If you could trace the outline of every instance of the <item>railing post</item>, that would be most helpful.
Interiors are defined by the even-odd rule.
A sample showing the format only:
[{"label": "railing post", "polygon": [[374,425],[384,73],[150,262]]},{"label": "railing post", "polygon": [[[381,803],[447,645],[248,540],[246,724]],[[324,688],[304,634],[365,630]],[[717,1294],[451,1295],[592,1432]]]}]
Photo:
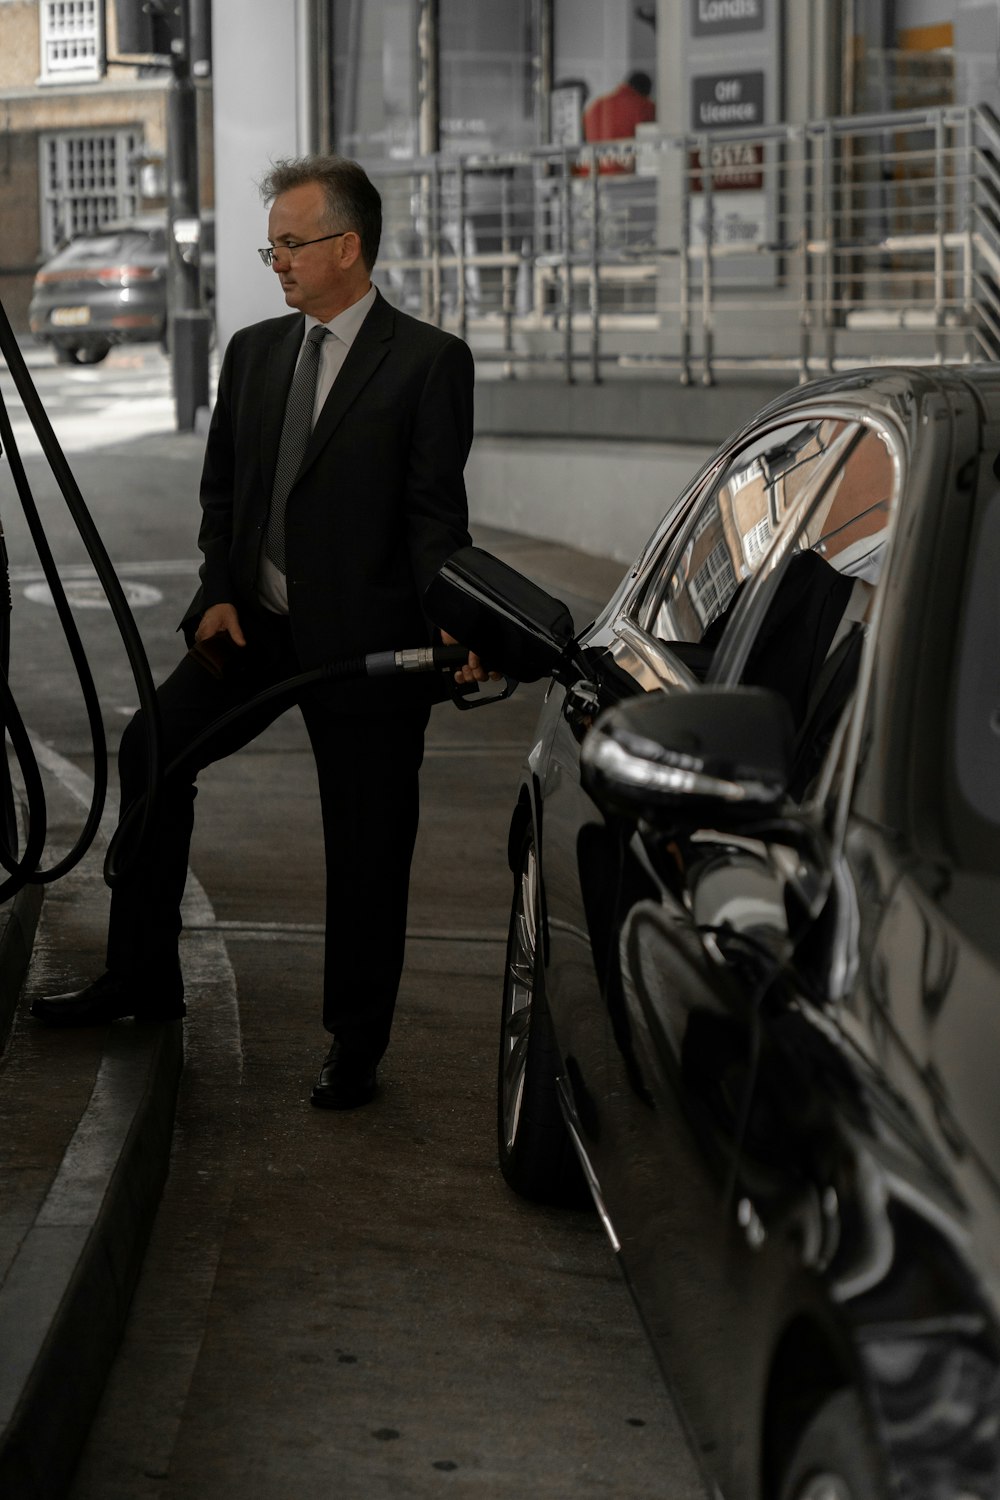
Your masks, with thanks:
[{"label": "railing post", "polygon": [[591,148],[589,155],[589,180],[591,208],[590,265],[590,310],[591,320],[590,337],[591,379],[594,384],[601,382],[600,363],[600,247],[598,159],[596,149]]},{"label": "railing post", "polygon": [[[502,346],[504,352],[510,354],[513,348],[513,327],[515,282],[511,268],[507,261],[512,249],[511,220],[511,178],[505,173],[501,180],[501,250],[504,260],[501,272],[501,314],[503,331]],[[509,375],[513,372],[508,364],[503,373]]]},{"label": "railing post", "polygon": [[822,316],[825,338],[825,365],[828,372],[834,371],[836,357],[835,300],[835,199],[832,126],[825,121],[820,138],[822,149],[821,200],[823,253],[822,302]]},{"label": "railing post", "polygon": [[459,336],[467,342],[468,319],[465,250],[466,218],[465,183],[466,169],[464,159],[459,158],[455,169],[456,185],[456,215],[457,219],[456,252],[457,264],[456,268],[457,280],[456,294]]},{"label": "railing post", "polygon": [[692,338],[691,277],[691,184],[690,155],[686,142],[682,142],[681,148],[683,155],[680,177],[681,185],[680,225],[679,296],[680,352],[680,380],[683,385],[690,385],[692,381],[691,364]]},{"label": "railing post", "polygon": [[411,190],[410,198],[415,210],[415,223],[421,234],[421,259],[423,263],[419,271],[420,289],[420,316],[429,322],[433,303],[432,268],[433,260],[431,218],[431,185],[430,174],[425,170],[414,178],[415,193]]},{"label": "railing post", "polygon": [[431,320],[437,327],[441,325],[443,312],[442,301],[441,233],[442,229],[440,162],[436,155],[432,161],[432,167],[429,179],[429,194],[428,215],[431,238]]},{"label": "railing post", "polygon": [[699,150],[701,166],[702,200],[705,214],[705,238],[702,283],[702,320],[703,360],[702,385],[707,386],[714,384],[713,358],[714,354],[713,301],[713,253],[715,234],[713,196],[713,178],[710,141],[708,136],[701,136]]},{"label": "railing post", "polygon": [[574,383],[573,360],[573,300],[572,261],[573,235],[572,210],[572,181],[569,150],[564,149],[562,153],[562,174],[563,265],[564,363],[566,383]]},{"label": "railing post", "polygon": [[945,234],[946,230],[945,175],[944,168],[946,135],[943,117],[939,113],[935,121],[935,146],[934,153],[935,175],[935,235],[934,258],[934,342],[936,363],[944,363],[946,352],[945,309],[946,293],[946,251]]},{"label": "railing post", "polygon": [[799,250],[801,285],[800,309],[799,370],[800,383],[810,378],[811,331],[813,317],[812,306],[812,285],[810,251],[810,227],[811,197],[813,178],[811,158],[812,138],[809,130],[805,129],[802,134],[802,179],[801,200],[802,208],[799,238]]},{"label": "railing post", "polygon": [[976,313],[974,271],[975,258],[974,237],[975,207],[977,186],[976,175],[975,114],[970,108],[964,112],[965,145],[965,201],[963,247],[963,318],[965,329],[965,355],[967,363],[975,361],[977,344],[976,333]]}]

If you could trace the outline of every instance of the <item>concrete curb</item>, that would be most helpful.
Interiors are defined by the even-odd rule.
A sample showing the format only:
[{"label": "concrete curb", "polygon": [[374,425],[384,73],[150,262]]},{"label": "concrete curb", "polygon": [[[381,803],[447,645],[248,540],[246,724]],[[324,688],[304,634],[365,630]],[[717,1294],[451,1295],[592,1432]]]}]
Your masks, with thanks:
[{"label": "concrete curb", "polygon": [[[44,894],[44,887],[36,884],[23,886],[14,896],[0,907],[0,1054],[6,1045],[29,964]],[[16,813],[20,826],[22,849],[27,839],[26,811],[18,804]]]},{"label": "concrete curb", "polygon": [[43,900],[43,886],[30,885],[24,887],[0,909],[0,1052],[6,1044],[31,955],[34,937]]},{"label": "concrete curb", "polygon": [[12,1500],[54,1500],[65,1493],[118,1346],[168,1166],[177,1089],[184,1058],[181,1026],[115,1025],[110,1028],[94,1089],[45,1200],[22,1243],[0,1292],[0,1493]]}]

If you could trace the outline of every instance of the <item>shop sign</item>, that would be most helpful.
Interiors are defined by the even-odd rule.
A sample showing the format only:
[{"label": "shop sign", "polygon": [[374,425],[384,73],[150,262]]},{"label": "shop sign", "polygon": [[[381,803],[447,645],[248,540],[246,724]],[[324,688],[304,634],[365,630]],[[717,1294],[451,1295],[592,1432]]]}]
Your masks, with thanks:
[{"label": "shop sign", "polygon": [[726,35],[763,29],[765,25],[765,0],[691,0],[692,34],[696,36]]},{"label": "shop sign", "polygon": [[692,128],[697,131],[761,124],[764,119],[765,72],[755,72],[718,74],[692,78]]},{"label": "shop sign", "polygon": [[[763,186],[763,171],[764,151],[763,144],[758,142],[725,141],[712,143],[710,147],[711,185],[713,192],[728,191],[759,191]],[[690,189],[694,194],[704,191],[701,172],[702,166],[702,152],[693,150],[689,155]]]}]

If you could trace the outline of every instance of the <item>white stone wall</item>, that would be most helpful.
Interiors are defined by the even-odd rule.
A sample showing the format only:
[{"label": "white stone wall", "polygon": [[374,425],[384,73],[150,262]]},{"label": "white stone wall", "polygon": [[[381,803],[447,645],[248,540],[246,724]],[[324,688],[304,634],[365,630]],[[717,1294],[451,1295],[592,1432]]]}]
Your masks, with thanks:
[{"label": "white stone wall", "polygon": [[542,438],[532,439],[481,436],[475,440],[466,473],[471,520],[568,545],[598,556],[631,563],[667,509],[714,451],[713,447],[640,442]]},{"label": "white stone wall", "polygon": [[276,277],[262,265],[255,251],[266,242],[267,213],[260,201],[256,185],[272,160],[305,153],[311,148],[304,125],[303,54],[309,42],[304,30],[305,0],[268,5],[246,0],[213,0],[213,20],[215,170],[217,241],[217,324],[220,350],[239,327],[287,311]]}]

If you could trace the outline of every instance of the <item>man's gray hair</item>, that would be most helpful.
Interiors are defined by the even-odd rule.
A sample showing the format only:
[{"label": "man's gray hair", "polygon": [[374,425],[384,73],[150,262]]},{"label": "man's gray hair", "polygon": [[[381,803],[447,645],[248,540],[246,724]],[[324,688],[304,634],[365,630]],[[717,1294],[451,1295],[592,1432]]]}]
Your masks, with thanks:
[{"label": "man's gray hair", "polygon": [[322,186],[326,199],[325,219],[330,230],[353,230],[359,234],[361,257],[369,273],[375,264],[381,236],[381,197],[359,163],[338,156],[317,154],[275,161],[258,185],[264,204],[269,205],[280,195],[294,188],[314,182]]}]

